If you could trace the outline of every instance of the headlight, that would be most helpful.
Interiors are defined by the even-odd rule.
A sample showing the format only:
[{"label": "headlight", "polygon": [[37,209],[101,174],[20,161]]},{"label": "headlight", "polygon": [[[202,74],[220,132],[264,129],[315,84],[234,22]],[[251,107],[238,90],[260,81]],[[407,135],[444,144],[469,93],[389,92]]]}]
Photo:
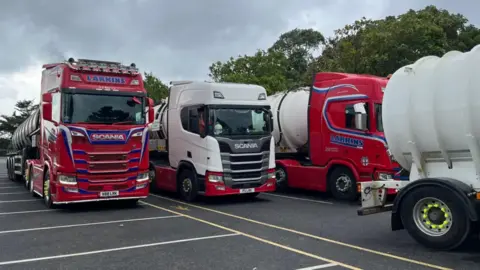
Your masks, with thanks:
[{"label": "headlight", "polygon": [[208,180],[209,182],[218,183],[222,183],[223,181],[223,176],[221,175],[209,174],[208,176]]},{"label": "headlight", "polygon": [[137,176],[137,177],[136,181],[139,182],[149,181],[150,180],[149,175],[149,173],[147,172],[143,173],[139,173]]},{"label": "headlight", "polygon": [[379,179],[377,180],[385,181],[393,179],[392,175],[387,173],[379,173],[378,176]]},{"label": "headlight", "polygon": [[75,176],[59,175],[57,180],[62,184],[71,185],[77,184],[76,178]]}]

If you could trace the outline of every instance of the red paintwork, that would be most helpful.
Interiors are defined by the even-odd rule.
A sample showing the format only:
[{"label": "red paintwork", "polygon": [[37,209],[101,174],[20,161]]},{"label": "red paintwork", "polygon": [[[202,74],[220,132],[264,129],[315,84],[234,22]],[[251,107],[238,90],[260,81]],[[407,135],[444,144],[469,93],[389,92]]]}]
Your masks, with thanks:
[{"label": "red paintwork", "polygon": [[[309,111],[309,131],[310,135],[309,150],[311,164],[304,166],[299,161],[292,159],[277,159],[277,166],[283,166],[288,176],[288,185],[291,187],[326,192],[329,171],[336,166],[344,166],[350,169],[358,183],[365,181],[371,181],[374,173],[379,171],[394,174],[394,169],[398,164],[392,164],[382,140],[384,133],[377,131],[374,103],[382,104],[383,94],[382,87],[386,86],[388,79],[375,76],[325,72],[316,74],[311,95]],[[364,132],[356,130],[349,130],[345,128],[345,104],[352,104],[365,101],[369,105],[370,131]],[[335,135],[363,140],[363,149],[331,143],[331,137]],[[362,157],[368,157],[369,162],[366,167],[361,163]],[[323,110],[329,98],[335,98],[328,102],[325,115]],[[363,95],[363,97],[353,99],[353,95]],[[358,133],[357,135],[347,134],[353,131]],[[394,194],[396,190],[389,190],[389,194]]]},{"label": "red paintwork", "polygon": [[[156,188],[173,192],[178,192],[176,179],[177,175],[177,170],[171,167],[163,166],[154,166],[156,175],[155,180],[150,184],[155,186]],[[208,196],[218,196],[233,195],[240,194],[240,189],[233,189],[224,185],[223,183],[211,183],[206,180],[208,177],[208,171],[205,177],[205,192],[201,195]],[[276,182],[274,178],[273,178],[266,181],[262,186],[255,188],[255,192],[274,192],[276,188]],[[271,173],[274,173],[274,169],[268,171]],[[222,175],[221,173],[213,173],[215,174]]]},{"label": "red paintwork", "polygon": [[[33,172],[33,185],[36,192],[42,195],[44,174],[48,168],[50,175],[50,186],[53,203],[59,203],[136,198],[146,198],[149,193],[149,181],[140,182],[136,181],[137,173],[148,173],[149,162],[148,151],[148,135],[143,150],[145,154],[141,155],[142,145],[142,137],[131,137],[125,144],[102,144],[94,145],[90,143],[84,130],[90,131],[111,131],[112,133],[127,132],[132,129],[143,131],[149,123],[142,125],[100,125],[78,124],[55,123],[43,119],[43,111],[40,113],[40,132],[37,136],[39,147],[40,159],[27,161]],[[67,63],[45,64],[42,76],[41,93],[56,93],[66,88],[89,89],[103,91],[107,91],[111,88],[123,92],[145,92],[141,73],[126,74],[112,73],[96,71],[84,71],[74,70]],[[125,79],[125,84],[97,82],[87,82],[86,77],[95,75],[121,78]],[[77,184],[61,184],[57,179],[58,173],[77,177]],[[99,191],[113,191],[114,189],[120,191],[119,196],[105,199],[99,197]],[[84,137],[68,136],[67,131],[76,131],[82,133]],[[78,75],[83,81],[71,81],[71,75]],[[95,168],[90,167],[93,161],[103,161],[105,164],[94,164]],[[138,80],[138,85],[129,85],[133,80]],[[125,167],[120,166],[123,160],[131,162],[124,162]],[[71,149],[67,142],[70,137],[71,141]],[[149,110],[153,110],[149,102]],[[129,172],[124,172],[126,168]],[[97,172],[105,171],[101,174]]]}]

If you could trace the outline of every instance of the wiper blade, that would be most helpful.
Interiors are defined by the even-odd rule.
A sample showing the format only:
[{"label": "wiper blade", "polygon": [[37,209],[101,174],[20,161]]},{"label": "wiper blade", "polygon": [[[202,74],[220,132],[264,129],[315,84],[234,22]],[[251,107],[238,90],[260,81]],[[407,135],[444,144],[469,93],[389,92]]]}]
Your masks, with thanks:
[{"label": "wiper blade", "polygon": [[135,122],[131,120],[127,121],[124,121],[112,123],[112,125],[117,125],[128,124],[132,124]]}]

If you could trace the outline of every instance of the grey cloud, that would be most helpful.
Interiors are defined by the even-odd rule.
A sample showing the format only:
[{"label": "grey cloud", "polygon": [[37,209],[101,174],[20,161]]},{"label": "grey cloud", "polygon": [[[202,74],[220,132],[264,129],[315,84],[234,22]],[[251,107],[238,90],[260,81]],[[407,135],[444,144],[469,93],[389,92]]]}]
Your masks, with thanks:
[{"label": "grey cloud", "polygon": [[[90,0],[76,1],[54,0],[4,0],[0,12],[0,34],[2,38],[0,45],[0,74],[22,69],[34,60],[39,59],[44,62],[57,61],[71,56],[76,57],[121,61],[127,63],[135,62],[140,69],[155,72],[162,80],[182,78],[202,79],[207,77],[209,63],[218,60],[224,60],[231,56],[252,52],[256,49],[268,46],[288,27],[289,19],[299,17],[301,12],[317,9],[334,10],[339,13],[323,18],[309,18],[318,22],[317,25],[336,25],[338,20],[339,27],[363,16],[366,11],[362,1],[304,0],[300,1],[288,0],[242,0],[238,1],[222,0],[139,0],[135,1],[121,0],[96,1]],[[395,15],[403,12],[409,8],[421,8],[428,4],[433,3],[461,12],[473,19],[475,1],[449,1],[445,0],[433,1],[418,0],[414,1],[390,1],[384,15]],[[338,10],[337,5],[343,5],[343,9]]]}]

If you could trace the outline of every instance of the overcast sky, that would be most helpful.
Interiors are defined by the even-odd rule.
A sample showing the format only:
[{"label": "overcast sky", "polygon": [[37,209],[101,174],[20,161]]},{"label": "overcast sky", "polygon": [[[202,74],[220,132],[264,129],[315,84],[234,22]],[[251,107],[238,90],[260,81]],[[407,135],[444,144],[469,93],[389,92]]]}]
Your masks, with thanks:
[{"label": "overcast sky", "polygon": [[249,54],[260,48],[267,48],[284,32],[296,27],[317,29],[326,36],[331,36],[333,31],[362,17],[377,19],[390,15],[399,15],[410,8],[419,9],[431,4],[465,15],[473,24],[480,25],[480,1],[468,0],[332,0],[137,0],[88,0],[76,1],[54,0],[2,0],[0,11],[0,114],[11,114],[15,101],[26,98],[39,100],[40,90],[41,68],[42,63],[59,61],[70,57],[120,61],[128,64],[134,61],[142,71],[151,71],[164,82],[181,79],[208,80],[208,67],[212,62],[243,54]]}]

